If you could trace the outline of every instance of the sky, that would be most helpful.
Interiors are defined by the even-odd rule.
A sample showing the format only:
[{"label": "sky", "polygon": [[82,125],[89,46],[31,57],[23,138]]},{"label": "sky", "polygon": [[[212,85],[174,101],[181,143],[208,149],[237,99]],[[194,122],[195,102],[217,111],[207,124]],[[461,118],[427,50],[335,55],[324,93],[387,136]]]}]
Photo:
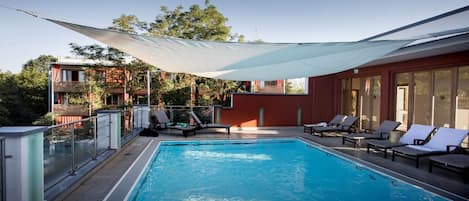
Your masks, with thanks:
[{"label": "sky", "polygon": [[[469,0],[337,0],[211,0],[210,3],[214,4],[223,15],[228,18],[228,24],[231,28],[231,32],[245,35],[247,40],[253,40],[260,39],[266,42],[321,42],[356,41],[465,6],[469,5]],[[40,16],[94,27],[103,28],[109,27],[114,19],[123,14],[134,14],[141,20],[151,22],[159,15],[161,6],[167,6],[172,10],[178,5],[182,5],[187,8],[194,4],[204,5],[205,0],[97,0],[79,0],[75,1],[53,0],[0,0],[0,70],[17,73],[28,60],[36,58],[42,54],[49,54],[57,57],[66,56],[71,56],[69,43],[76,43],[80,45],[100,44],[96,41],[47,21],[24,14],[8,8],[14,8],[32,11]]]}]

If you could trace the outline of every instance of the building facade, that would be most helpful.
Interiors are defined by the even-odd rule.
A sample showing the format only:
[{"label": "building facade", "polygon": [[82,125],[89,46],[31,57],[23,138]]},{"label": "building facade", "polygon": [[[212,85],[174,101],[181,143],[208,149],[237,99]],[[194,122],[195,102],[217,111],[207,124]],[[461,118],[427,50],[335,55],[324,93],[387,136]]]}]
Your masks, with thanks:
[{"label": "building facade", "polygon": [[357,126],[362,129],[375,129],[383,120],[394,120],[403,122],[399,129],[405,130],[414,123],[419,124],[432,125],[436,127],[448,127],[464,129],[469,129],[469,30],[461,19],[469,16],[469,7],[465,7],[369,38],[364,40],[390,40],[394,37],[398,38],[410,33],[415,34],[424,30],[438,32],[435,23],[441,26],[459,26],[444,28],[458,30],[457,34],[449,34],[418,40],[377,60],[350,70],[324,76],[308,78],[307,94],[301,95],[280,95],[234,94],[231,108],[224,108],[221,112],[221,121],[239,127],[300,126],[304,124],[330,120],[336,114],[354,115],[360,118]]},{"label": "building facade", "polygon": [[[126,81],[130,80],[130,72],[126,71],[119,67],[114,66],[109,62],[102,62],[98,63],[94,61],[76,58],[60,58],[58,61],[50,64],[49,85],[49,111],[58,114],[55,120],[56,124],[60,124],[78,120],[88,117],[93,114],[95,110],[105,108],[114,108],[125,104],[138,103],[141,99],[146,101],[147,89],[131,90]],[[101,88],[96,89],[97,85]],[[141,78],[145,81],[145,77]],[[93,84],[89,84],[92,80]]]}]

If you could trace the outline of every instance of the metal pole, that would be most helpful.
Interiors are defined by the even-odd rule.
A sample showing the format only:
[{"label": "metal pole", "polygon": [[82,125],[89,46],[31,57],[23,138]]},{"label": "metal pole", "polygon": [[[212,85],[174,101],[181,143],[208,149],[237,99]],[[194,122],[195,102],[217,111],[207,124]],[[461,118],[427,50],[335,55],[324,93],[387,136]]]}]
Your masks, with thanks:
[{"label": "metal pole", "polygon": [[111,114],[110,113],[108,119],[109,117],[109,126],[108,124],[109,128],[109,133],[108,131],[109,137],[108,135],[109,139],[109,144],[108,149],[112,148],[111,147],[111,136],[112,122]]},{"label": "metal pole", "polygon": [[147,104],[149,108],[151,104],[150,101],[150,80],[151,82],[150,77],[150,72],[151,71],[147,70]]},{"label": "metal pole", "polygon": [[172,121],[173,123],[174,119],[174,114],[173,107],[170,106],[169,108],[170,112],[170,121]]},{"label": "metal pole", "polygon": [[48,102],[48,110],[49,112],[53,112],[54,99],[54,95],[53,90],[54,90],[53,86],[52,65],[53,64],[49,64],[49,68],[48,77],[49,80],[48,85],[48,97],[50,97],[49,101]]},{"label": "metal pole", "polygon": [[215,123],[215,107],[213,105],[210,107],[211,111],[211,123]]},{"label": "metal pole", "polygon": [[74,123],[72,123],[71,126],[71,146],[72,162],[71,160],[72,164],[71,175],[75,175],[76,166],[75,161],[75,141],[74,137],[75,139],[74,130]]},{"label": "metal pole", "polygon": [[91,88],[91,84],[89,82],[88,80],[88,82],[89,88],[88,86],[89,94],[88,93],[89,98],[88,96],[89,100],[88,113],[89,117],[91,117],[92,111],[92,99]]},{"label": "metal pole", "polygon": [[93,134],[94,146],[94,151],[93,160],[96,160],[98,153],[97,148],[98,150],[97,134],[97,115],[96,118],[90,118],[90,122],[91,120],[93,124],[93,129],[92,129]]},{"label": "metal pole", "polygon": [[127,93],[127,76],[126,65],[124,65],[124,84],[123,99],[124,105],[127,105],[126,95]]}]

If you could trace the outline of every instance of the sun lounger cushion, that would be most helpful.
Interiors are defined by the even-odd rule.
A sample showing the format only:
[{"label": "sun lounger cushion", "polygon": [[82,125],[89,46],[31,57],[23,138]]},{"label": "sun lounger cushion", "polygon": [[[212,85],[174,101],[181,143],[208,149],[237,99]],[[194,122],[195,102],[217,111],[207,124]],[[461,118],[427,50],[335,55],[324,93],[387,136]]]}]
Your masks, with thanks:
[{"label": "sun lounger cushion", "polygon": [[[442,151],[446,151],[447,147],[447,145],[460,145],[464,139],[467,135],[468,131],[466,130],[441,127],[442,128],[439,128],[437,133],[436,135],[432,137],[430,141],[424,145],[427,148],[434,150]],[[449,150],[451,151],[454,150],[454,147]],[[441,132],[445,134],[437,134]]]},{"label": "sun lounger cushion", "polygon": [[413,144],[415,139],[423,140],[427,139],[429,135],[434,129],[434,127],[426,125],[414,124],[413,124],[409,130],[399,139],[399,142],[402,144]]}]

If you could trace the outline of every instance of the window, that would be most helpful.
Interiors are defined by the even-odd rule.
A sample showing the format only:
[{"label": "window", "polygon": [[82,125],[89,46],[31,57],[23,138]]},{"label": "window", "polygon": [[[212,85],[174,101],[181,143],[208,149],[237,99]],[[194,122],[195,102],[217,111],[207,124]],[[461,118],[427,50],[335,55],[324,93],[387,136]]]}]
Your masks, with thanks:
[{"label": "window", "polygon": [[106,104],[109,105],[118,105],[120,101],[119,100],[119,95],[117,94],[109,94],[111,95],[107,96],[106,100]]},{"label": "window", "polygon": [[307,94],[306,87],[307,82],[307,78],[298,78],[296,79],[291,79],[285,80],[285,93],[288,94]]},{"label": "window", "polygon": [[374,77],[355,78],[342,80],[342,113],[348,115],[359,116],[360,120],[358,123],[360,129],[375,129],[379,126],[380,122],[380,105],[381,76],[372,76]]},{"label": "window", "polygon": [[273,81],[265,81],[264,84],[265,87],[271,86],[269,87],[277,87],[277,80]]},{"label": "window", "polygon": [[258,93],[281,94],[307,94],[307,84],[308,78],[298,78],[294,79],[281,80],[263,81],[253,81],[248,85],[250,89],[251,93]]},{"label": "window", "polygon": [[469,101],[468,97],[469,91],[469,67],[450,68],[427,71],[421,71],[410,73],[400,73],[396,75],[396,94],[395,117],[397,121],[402,121],[407,127],[413,123],[431,125],[438,127],[451,127],[463,129],[468,129],[469,121]]},{"label": "window", "polygon": [[85,76],[84,71],[78,70],[64,70],[66,69],[62,70],[62,82],[84,82],[85,80]]}]

